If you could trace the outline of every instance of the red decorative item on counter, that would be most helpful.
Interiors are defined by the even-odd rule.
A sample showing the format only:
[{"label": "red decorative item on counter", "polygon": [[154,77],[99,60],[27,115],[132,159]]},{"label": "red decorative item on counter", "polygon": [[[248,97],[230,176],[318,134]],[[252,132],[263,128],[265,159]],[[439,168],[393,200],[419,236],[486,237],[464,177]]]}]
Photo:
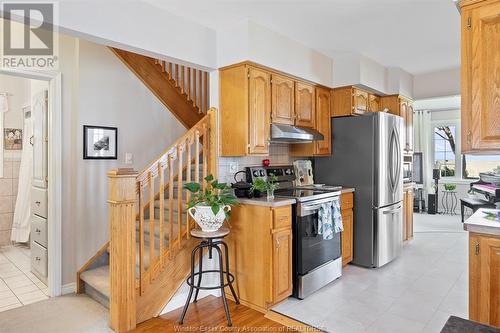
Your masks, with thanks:
[{"label": "red decorative item on counter", "polygon": [[268,159],[264,159],[263,161],[262,159],[262,164],[264,167],[268,167],[270,164],[270,160]]}]

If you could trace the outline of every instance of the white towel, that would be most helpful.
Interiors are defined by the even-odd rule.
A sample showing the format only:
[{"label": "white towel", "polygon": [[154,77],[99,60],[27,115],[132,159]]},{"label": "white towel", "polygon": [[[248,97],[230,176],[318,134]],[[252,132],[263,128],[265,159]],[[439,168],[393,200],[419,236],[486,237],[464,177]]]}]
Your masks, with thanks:
[{"label": "white towel", "polygon": [[8,98],[7,94],[0,94],[0,112],[5,112],[9,111]]}]

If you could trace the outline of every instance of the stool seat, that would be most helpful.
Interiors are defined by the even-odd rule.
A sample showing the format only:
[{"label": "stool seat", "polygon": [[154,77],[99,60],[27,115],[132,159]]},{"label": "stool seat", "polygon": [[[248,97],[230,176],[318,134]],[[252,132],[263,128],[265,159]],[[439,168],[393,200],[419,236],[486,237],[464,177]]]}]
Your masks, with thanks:
[{"label": "stool seat", "polygon": [[225,227],[222,227],[216,231],[210,232],[206,232],[198,229],[194,229],[190,231],[191,236],[192,236],[199,239],[213,239],[222,238],[229,234],[229,229]]}]

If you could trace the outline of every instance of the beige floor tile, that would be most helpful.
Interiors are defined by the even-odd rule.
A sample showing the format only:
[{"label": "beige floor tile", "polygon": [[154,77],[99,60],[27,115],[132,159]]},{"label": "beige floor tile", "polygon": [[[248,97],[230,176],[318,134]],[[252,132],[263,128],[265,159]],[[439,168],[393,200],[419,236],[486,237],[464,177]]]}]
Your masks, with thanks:
[{"label": "beige floor tile", "polygon": [[10,288],[22,287],[24,286],[31,285],[33,282],[24,275],[20,276],[17,276],[9,278],[4,279],[4,281],[9,287]]},{"label": "beige floor tile", "polygon": [[0,312],[1,312],[17,308],[22,306],[22,303],[19,302],[17,303],[10,305],[2,307],[0,307]]},{"label": "beige floor tile", "polygon": [[374,333],[387,333],[391,332],[396,333],[414,333],[421,332],[425,325],[419,322],[410,320],[396,315],[387,313],[376,320],[374,324],[368,328],[367,332]]},{"label": "beige floor tile", "polygon": [[12,291],[17,295],[21,295],[36,291],[40,291],[40,290],[33,282],[32,284],[25,286],[20,287],[12,288]]},{"label": "beige floor tile", "polygon": [[0,307],[8,306],[11,305],[19,303],[19,299],[15,296],[8,296],[10,297],[1,298],[0,301]]},{"label": "beige floor tile", "polygon": [[11,297],[15,296],[13,292],[9,289],[5,289],[7,290],[0,290],[0,299]]},{"label": "beige floor tile", "polygon": [[42,296],[41,296],[34,298],[22,301],[22,304],[25,305],[31,304],[45,300],[49,299],[49,297],[45,295],[44,295]]},{"label": "beige floor tile", "polygon": [[36,299],[45,298],[47,297],[41,290],[37,289],[37,290],[29,292],[22,294],[16,294],[16,295],[22,303],[25,303],[31,300]]}]

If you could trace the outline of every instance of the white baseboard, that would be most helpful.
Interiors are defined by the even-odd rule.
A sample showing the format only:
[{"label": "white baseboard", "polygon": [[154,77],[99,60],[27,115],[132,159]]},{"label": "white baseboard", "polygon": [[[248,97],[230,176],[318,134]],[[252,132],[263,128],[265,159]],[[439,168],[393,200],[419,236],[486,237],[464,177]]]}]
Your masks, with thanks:
[{"label": "white baseboard", "polygon": [[77,292],[76,291],[76,282],[71,282],[73,283],[69,283],[62,286],[61,290],[61,294],[64,295]]}]

